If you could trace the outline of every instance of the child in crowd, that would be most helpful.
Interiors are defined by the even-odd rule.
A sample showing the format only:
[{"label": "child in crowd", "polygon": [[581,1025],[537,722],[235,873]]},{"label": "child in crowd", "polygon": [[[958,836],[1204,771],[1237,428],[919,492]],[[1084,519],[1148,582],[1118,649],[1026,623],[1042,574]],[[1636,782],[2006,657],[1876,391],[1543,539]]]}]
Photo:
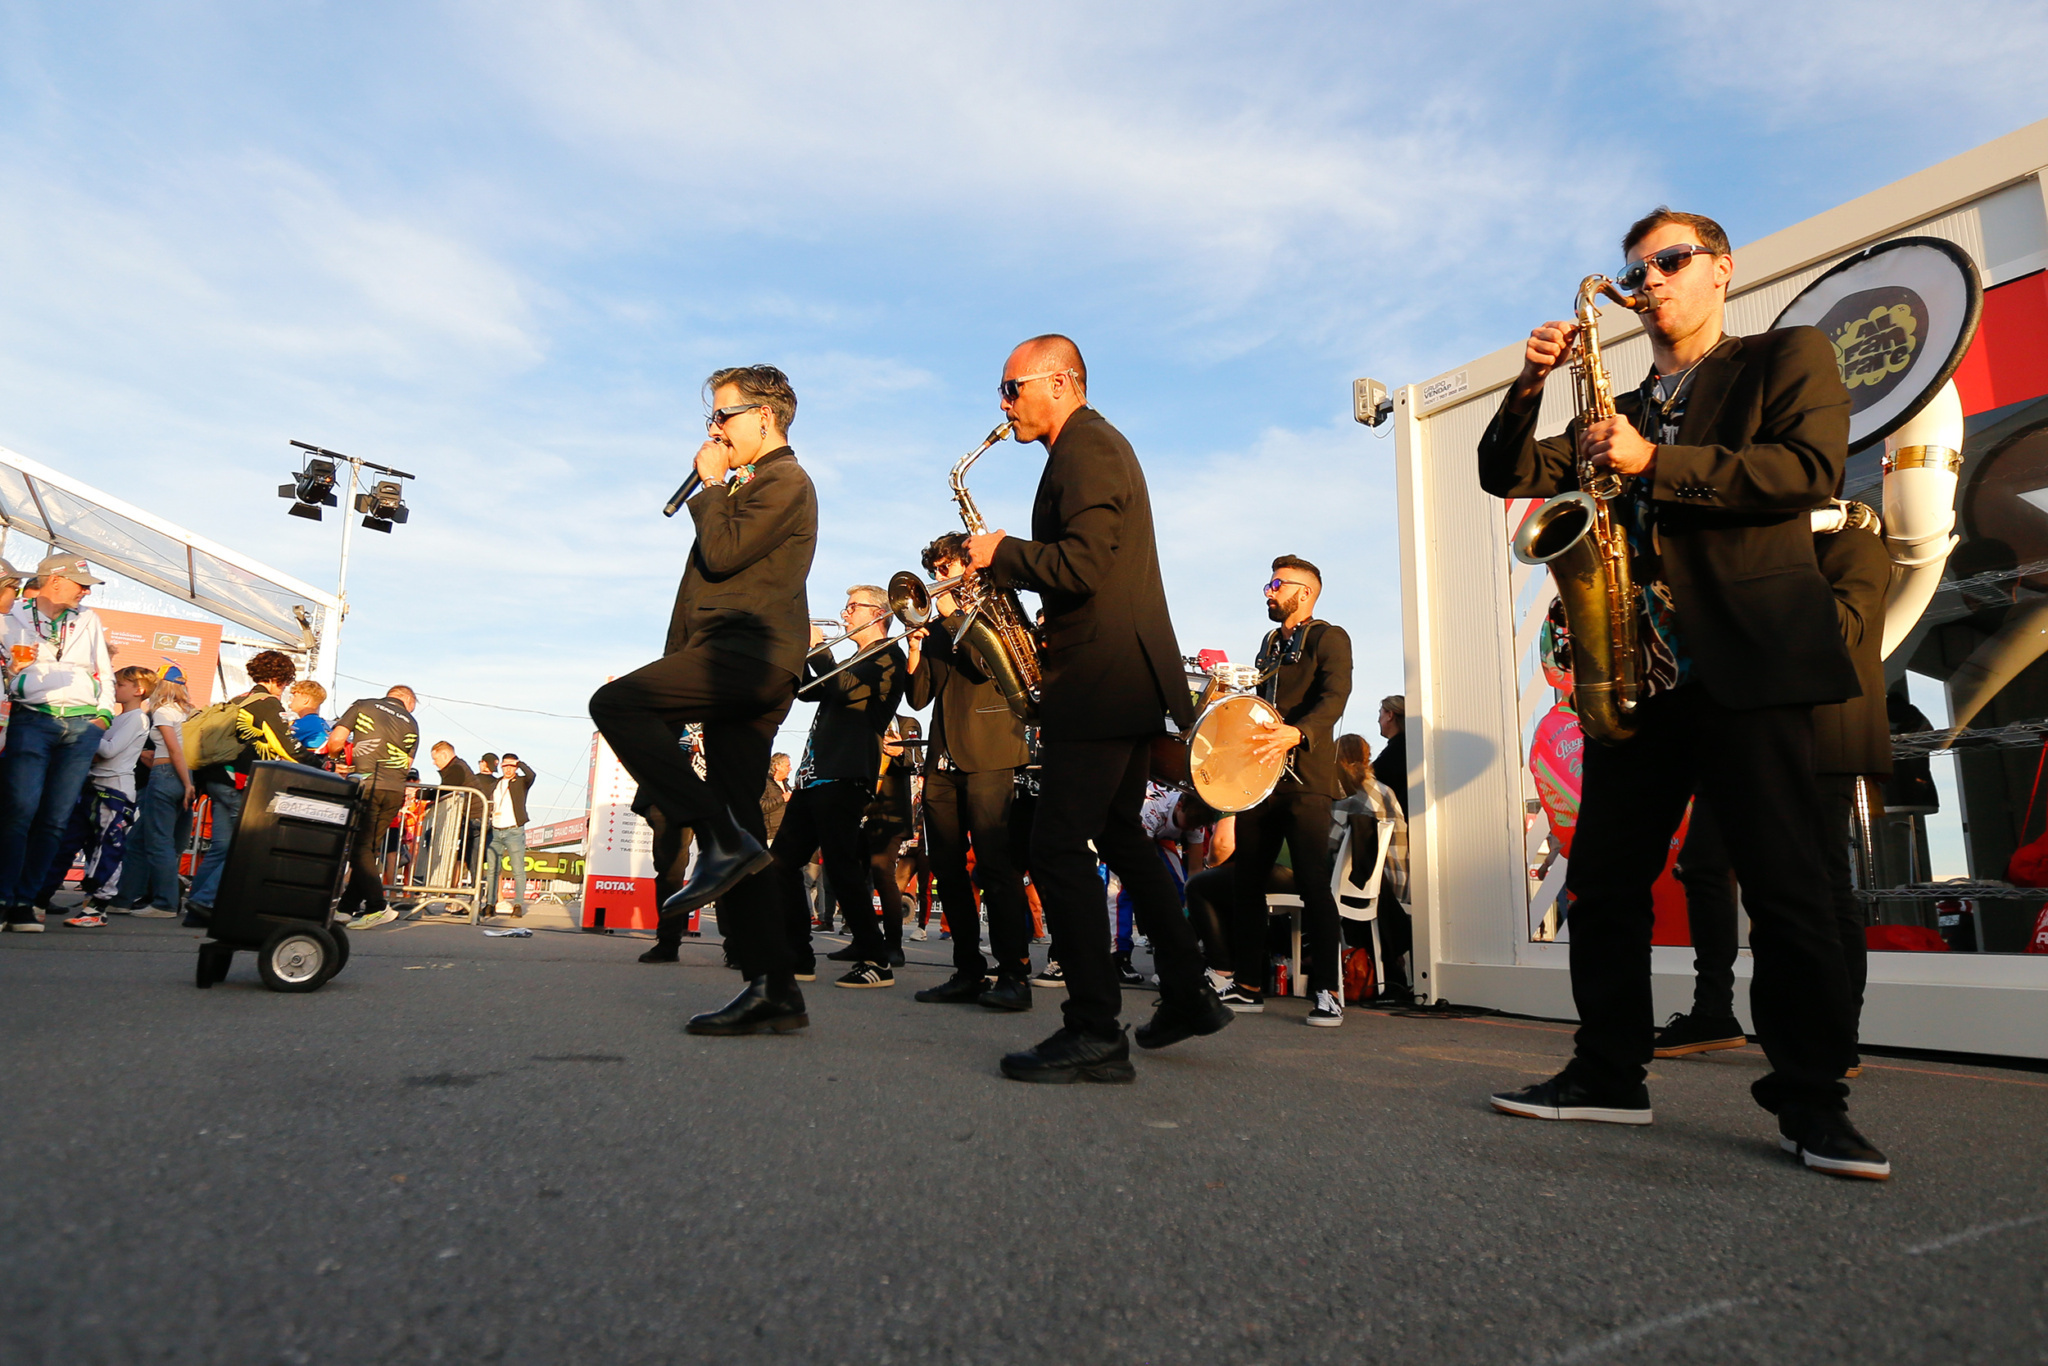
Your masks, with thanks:
[{"label": "child in crowd", "polygon": [[318,713],[327,698],[326,688],[311,680],[301,680],[291,685],[284,696],[285,708],[297,718],[293,723],[293,736],[304,749],[317,751],[324,747],[332,725]]},{"label": "child in crowd", "polygon": [[150,729],[150,717],[143,704],[158,684],[154,670],[130,665],[114,675],[114,698],[119,711],[100,740],[86,783],[56,850],[35,905],[47,910],[80,851],[85,854],[84,906],[64,924],[75,927],[103,927],[108,892],[121,872],[128,830],[135,812],[135,768]]}]

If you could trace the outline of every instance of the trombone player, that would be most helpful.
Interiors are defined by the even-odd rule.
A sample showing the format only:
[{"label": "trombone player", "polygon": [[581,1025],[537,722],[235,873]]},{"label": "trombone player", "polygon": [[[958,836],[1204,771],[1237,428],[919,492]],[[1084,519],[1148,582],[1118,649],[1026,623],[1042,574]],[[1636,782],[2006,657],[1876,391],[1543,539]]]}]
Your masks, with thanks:
[{"label": "trombone player", "polygon": [[1813,761],[1813,708],[1858,694],[1831,591],[1816,562],[1809,512],[1840,492],[1851,408],[1828,337],[1806,326],[1738,338],[1723,331],[1724,304],[1734,265],[1725,234],[1712,219],[1658,208],[1628,229],[1619,288],[1638,297],[1654,365],[1634,391],[1615,395],[1616,417],[1576,421],[1559,437],[1536,439],[1537,410],[1548,374],[1571,355],[1576,324],[1549,322],[1531,331],[1522,368],[1477,448],[1480,484],[1499,498],[1547,496],[1582,486],[1581,466],[1627,479],[1609,506],[1632,556],[1641,658],[1614,660],[1615,673],[1635,669],[1643,692],[1632,739],[1585,745],[1582,804],[1568,874],[1571,982],[1580,1020],[1573,1060],[1553,1079],[1491,1098],[1499,1111],[1532,1118],[1648,1125],[1653,1117],[1644,1081],[1654,1031],[1650,981],[1651,891],[1688,800],[1697,789],[1722,821],[1752,919],[1754,1023],[1773,1071],[1752,1085],[1755,1100],[1778,1116],[1782,1147],[1824,1174],[1885,1180],[1890,1164],[1848,1122],[1843,1076],[1854,1048],[1846,975],[1818,840],[1842,834],[1822,831]]}]

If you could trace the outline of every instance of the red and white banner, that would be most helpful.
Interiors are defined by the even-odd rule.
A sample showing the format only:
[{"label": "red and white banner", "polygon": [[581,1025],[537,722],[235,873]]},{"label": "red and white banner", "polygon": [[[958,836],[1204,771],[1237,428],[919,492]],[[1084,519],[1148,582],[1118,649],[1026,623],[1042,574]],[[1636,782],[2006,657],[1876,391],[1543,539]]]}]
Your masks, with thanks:
[{"label": "red and white banner", "polygon": [[581,924],[586,928],[655,928],[658,915],[650,827],[631,810],[638,787],[599,735],[593,741]]}]

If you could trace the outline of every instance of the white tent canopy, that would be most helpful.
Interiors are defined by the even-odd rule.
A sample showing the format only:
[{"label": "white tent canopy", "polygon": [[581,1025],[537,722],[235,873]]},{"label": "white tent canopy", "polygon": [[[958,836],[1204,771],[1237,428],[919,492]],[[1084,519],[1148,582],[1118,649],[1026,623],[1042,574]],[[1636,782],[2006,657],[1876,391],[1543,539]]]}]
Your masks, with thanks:
[{"label": "white tent canopy", "polygon": [[[295,649],[312,648],[340,618],[340,599],[0,446],[0,545],[8,544],[16,533],[83,556],[92,562]],[[20,569],[32,572],[34,565],[16,558],[21,552],[10,547],[0,552]]]}]

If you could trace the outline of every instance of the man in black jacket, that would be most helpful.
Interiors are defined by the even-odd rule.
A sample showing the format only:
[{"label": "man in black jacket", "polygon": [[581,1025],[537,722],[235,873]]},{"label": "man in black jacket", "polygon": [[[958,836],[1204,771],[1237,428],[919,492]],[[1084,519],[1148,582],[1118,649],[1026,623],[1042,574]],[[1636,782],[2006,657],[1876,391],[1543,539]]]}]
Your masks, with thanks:
[{"label": "man in black jacket", "polygon": [[1308,984],[1315,1001],[1306,1023],[1331,1028],[1343,1024],[1339,913],[1332,890],[1330,832],[1332,804],[1345,794],[1337,773],[1335,731],[1351,691],[1352,649],[1344,629],[1313,617],[1322,584],[1318,568],[1306,560],[1288,554],[1275,559],[1265,593],[1269,617],[1280,623],[1261,643],[1256,666],[1268,675],[1258,691],[1282,716],[1255,748],[1263,757],[1288,756],[1288,767],[1266,800],[1236,815],[1236,870],[1232,876],[1231,958],[1239,977],[1222,999],[1234,1012],[1262,1012],[1262,966],[1267,960],[1267,879],[1284,841],[1289,848],[1296,892],[1303,902],[1303,925],[1312,966]]},{"label": "man in black jacket", "polygon": [[[996,1009],[1025,1010],[1031,1007],[1029,920],[1021,873],[1010,858],[1010,818],[1018,771],[1030,760],[1024,725],[969,652],[950,643],[959,620],[952,595],[940,594],[933,605],[943,614],[938,629],[913,635],[908,645],[911,708],[932,707],[929,743],[925,750],[923,812],[933,872],[952,934],[954,974],[946,983],[917,993],[920,1002],[953,1003],[977,1002]],[[922,563],[935,578],[950,578],[965,569],[964,536],[951,532],[926,547]],[[986,910],[996,982],[987,982],[988,964],[982,955],[975,888]],[[969,838],[975,855],[971,882],[967,862]]]},{"label": "man in black jacket", "polygon": [[1836,623],[1834,599],[1816,563],[1809,513],[1837,493],[1846,460],[1849,401],[1827,336],[1804,326],[1748,337],[1725,336],[1721,322],[1734,258],[1713,220],[1661,209],[1634,224],[1624,241],[1623,289],[1645,293],[1654,369],[1637,390],[1617,397],[1618,416],[1536,440],[1537,406],[1550,371],[1566,359],[1576,325],[1557,321],[1533,330],[1522,369],[1478,447],[1479,482],[1499,498],[1546,496],[1579,487],[1578,461],[1629,480],[1613,509],[1636,558],[1644,696],[1635,737],[1619,745],[1587,744],[1581,808],[1567,879],[1573,993],[1581,1021],[1573,1061],[1553,1080],[1492,1098],[1496,1109],[1526,1117],[1648,1124],[1653,1116],[1643,1082],[1654,1035],[1650,987],[1651,889],[1688,799],[1697,788],[1714,805],[1743,885],[1752,889],[1753,1011],[1773,1071],[1752,1086],[1757,1102],[1778,1115],[1783,1143],[1818,1171],[1883,1179],[1890,1167],[1848,1122],[1843,1076],[1852,1052],[1845,974],[1817,837],[1819,802],[1813,771],[1813,707],[1857,694],[1856,673]]},{"label": "man in black jacket", "polygon": [[[853,965],[834,985],[849,988],[886,988],[895,984],[882,921],[873,908],[861,829],[863,815],[874,795],[882,764],[882,737],[905,691],[906,679],[902,650],[894,644],[839,672],[828,652],[811,657],[805,696],[819,703],[772,850],[779,872],[780,918],[802,970],[814,963],[810,951],[811,910],[804,894],[803,869],[816,854],[823,853],[824,872],[852,931],[852,943],[827,957]],[[840,618],[856,650],[882,640],[889,622],[885,590],[870,584],[850,587]],[[822,629],[812,627],[812,645],[824,640]]]},{"label": "man in black jacket", "polygon": [[1164,731],[1164,717],[1191,724],[1192,704],[1164,594],[1145,477],[1129,442],[1086,402],[1086,365],[1071,339],[1051,334],[1023,342],[1009,356],[999,390],[1018,441],[1041,441],[1049,452],[1033,505],[1031,540],[1008,537],[1002,530],[967,538],[970,565],[1000,586],[1038,591],[1046,611],[1041,658],[1042,776],[1030,862],[1069,988],[1062,1029],[1035,1048],[1003,1058],[1004,1075],[1018,1080],[1127,1082],[1135,1078],[1118,1018],[1121,995],[1096,853],[1131,891],[1138,923],[1152,942],[1161,982],[1161,1008],[1135,1035],[1141,1047],[1156,1048],[1224,1028],[1233,1017],[1206,983],[1195,935],[1181,910],[1178,890],[1140,823],[1153,737]]},{"label": "man in black jacket", "polygon": [[366,808],[351,845],[351,875],[338,906],[339,915],[356,916],[352,928],[371,929],[398,920],[398,912],[387,904],[382,885],[382,866],[388,833],[405,802],[407,781],[417,744],[416,695],[408,686],[395,685],[381,698],[356,700],[335,722],[325,746],[330,754],[350,753],[352,772],[361,778]]},{"label": "man in black jacket", "polygon": [[[731,1034],[800,1028],[809,1022],[795,979],[794,951],[778,919],[772,880],[753,877],[770,866],[759,804],[776,727],[788,711],[806,650],[808,607],[804,588],[816,542],[817,506],[814,488],[784,436],[797,410],[795,395],[781,370],[764,365],[719,370],[705,382],[713,407],[694,467],[704,486],[686,502],[697,534],[674,606],[664,658],[604,685],[591,697],[590,713],[618,759],[674,825],[691,827],[700,851],[696,872],[663,905],[664,916],[681,916],[716,899],[721,929],[750,986],[723,1010],[692,1018],[690,1033]],[[678,740],[690,722],[702,723],[708,776],[700,779]]]}]

